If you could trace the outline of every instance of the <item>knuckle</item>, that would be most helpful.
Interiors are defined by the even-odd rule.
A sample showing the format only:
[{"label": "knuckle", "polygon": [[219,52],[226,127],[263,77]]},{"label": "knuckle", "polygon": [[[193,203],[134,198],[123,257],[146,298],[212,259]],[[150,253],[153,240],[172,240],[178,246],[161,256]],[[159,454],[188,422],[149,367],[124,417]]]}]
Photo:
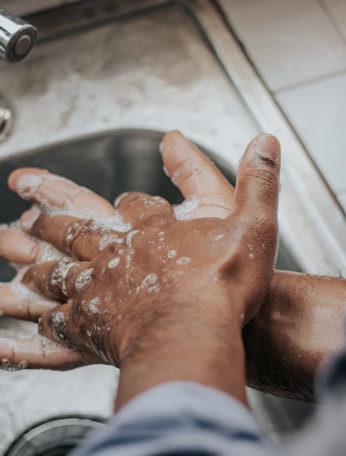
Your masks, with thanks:
[{"label": "knuckle", "polygon": [[277,218],[275,217],[268,217],[263,214],[260,214],[253,219],[251,224],[252,226],[252,234],[257,240],[261,240],[265,238],[270,240],[271,238],[275,239],[277,234],[278,227]]},{"label": "knuckle", "polygon": [[92,221],[87,220],[87,221],[79,220],[67,225],[64,230],[62,238],[63,238],[64,246],[69,252],[74,253],[78,250],[76,247],[76,242],[90,232],[91,228]]},{"label": "knuckle", "polygon": [[277,190],[278,186],[278,175],[274,169],[270,168],[256,168],[248,171],[246,174],[253,179],[255,179],[260,185],[264,192],[270,191]]},{"label": "knuckle", "polygon": [[57,338],[63,342],[65,342],[68,340],[67,335],[67,331],[66,318],[65,313],[58,309],[52,311],[49,316],[48,322],[48,326],[49,328]]},{"label": "knuckle", "polygon": [[131,192],[119,197],[121,199],[117,203],[117,208],[123,208],[125,207],[130,208],[136,206],[146,208],[154,207],[159,208],[170,204],[168,202],[165,198],[158,196],[152,196],[144,193],[138,192]]}]

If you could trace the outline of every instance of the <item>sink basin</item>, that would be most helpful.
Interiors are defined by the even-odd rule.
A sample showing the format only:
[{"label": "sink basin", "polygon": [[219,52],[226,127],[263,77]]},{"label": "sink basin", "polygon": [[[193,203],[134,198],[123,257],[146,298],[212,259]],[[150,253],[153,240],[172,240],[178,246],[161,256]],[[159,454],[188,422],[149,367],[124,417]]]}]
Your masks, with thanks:
[{"label": "sink basin", "polygon": [[[158,145],[164,132],[176,127],[197,143],[213,158],[229,180],[233,182],[240,155],[249,140],[261,130],[275,133],[281,141],[283,153],[279,219],[282,236],[277,268],[319,273],[339,274],[345,263],[345,219],[330,196],[324,182],[311,164],[306,153],[254,71],[213,0],[135,0],[129,3],[110,0],[83,0],[33,15],[28,19],[39,29],[39,41],[28,58],[17,67],[0,64],[0,93],[14,113],[12,129],[0,148],[0,194],[2,223],[16,219],[28,206],[6,188],[8,173],[20,166],[45,167],[92,189],[111,201],[122,191],[136,190],[163,196],[175,204],[182,198],[162,171]],[[5,392],[0,399],[0,454],[16,435],[39,420],[61,415],[82,415],[106,417],[111,414],[117,376],[116,370],[106,366],[92,366],[68,372],[25,371],[9,373],[0,371],[0,385]],[[262,427],[275,437],[300,427],[312,410],[312,406],[299,402],[280,399],[249,390],[252,407]],[[34,334],[35,325],[0,318],[0,336]],[[6,281],[14,275],[12,269],[2,263],[0,267],[0,279]],[[13,2],[25,5],[33,2]]]},{"label": "sink basin", "polygon": [[[173,203],[179,203],[182,199],[181,195],[163,172],[159,147],[162,136],[161,132],[145,130],[116,130],[111,132],[80,139],[27,153],[0,161],[0,200],[2,204],[1,223],[14,221],[29,205],[7,189],[6,182],[10,172],[18,167],[30,166],[47,168],[52,172],[62,175],[92,189],[110,201],[122,192],[135,190],[163,196]],[[73,414],[96,415],[105,418],[110,415],[113,397],[116,389],[116,370],[108,366],[92,366],[68,372],[24,371],[9,373],[0,371],[0,385],[9,392],[2,400],[0,411],[0,419],[3,424],[0,430],[0,441],[8,441],[9,437],[17,433],[34,419],[45,419],[50,416]],[[310,406],[299,402],[283,400],[249,390],[249,395],[255,412],[263,427],[274,435],[299,426],[304,417],[310,412]],[[0,321],[0,335],[9,337],[18,335],[22,337],[35,333],[35,327],[32,323],[19,322],[3,317]],[[215,162],[232,184],[235,180],[234,170],[214,153],[204,149],[205,153]],[[281,242],[278,258],[279,268],[300,269]],[[3,262],[0,268],[0,279],[4,281],[11,279],[13,271]],[[44,408],[39,405],[45,403]]]}]

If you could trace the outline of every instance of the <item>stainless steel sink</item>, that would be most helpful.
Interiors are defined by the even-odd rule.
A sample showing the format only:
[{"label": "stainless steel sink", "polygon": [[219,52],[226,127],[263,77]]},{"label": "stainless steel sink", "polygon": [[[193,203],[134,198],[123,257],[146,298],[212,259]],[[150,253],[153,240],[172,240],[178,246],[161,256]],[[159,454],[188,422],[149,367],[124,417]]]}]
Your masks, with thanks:
[{"label": "stainless steel sink", "polygon": [[[33,15],[29,19],[39,30],[38,44],[25,61],[12,68],[0,63],[0,93],[13,115],[12,129],[0,146],[0,180],[1,222],[16,219],[26,205],[6,189],[6,179],[11,170],[19,166],[45,167],[91,188],[111,200],[123,190],[139,190],[162,195],[173,202],[179,202],[180,195],[162,172],[158,146],[163,132],[175,128],[203,147],[233,183],[240,156],[249,140],[264,128],[280,137],[283,147],[283,163],[280,213],[281,245],[277,267],[311,272],[339,274],[343,267],[346,250],[343,234],[346,230],[345,218],[304,150],[244,55],[215,1],[203,0],[186,1],[146,0],[123,1],[103,0],[85,0]],[[96,366],[79,369],[72,372],[0,372],[0,385],[5,392],[0,401],[0,453],[18,433],[35,421],[61,414],[84,414],[105,417],[111,414],[117,374],[113,368]],[[263,427],[274,436],[298,428],[312,409],[307,404],[279,399],[249,391],[255,413]],[[29,324],[17,323],[3,317],[0,321],[0,335],[31,334],[35,329]],[[13,273],[3,264],[0,269],[3,280],[8,280]]]}]

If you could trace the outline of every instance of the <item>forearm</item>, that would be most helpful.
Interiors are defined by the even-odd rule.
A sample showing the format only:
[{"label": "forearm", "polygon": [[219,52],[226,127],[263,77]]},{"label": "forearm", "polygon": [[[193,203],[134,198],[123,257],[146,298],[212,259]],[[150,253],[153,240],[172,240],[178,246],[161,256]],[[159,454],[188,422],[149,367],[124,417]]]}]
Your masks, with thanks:
[{"label": "forearm", "polygon": [[313,388],[315,375],[325,362],[345,345],[344,333],[346,314],[346,280],[337,278],[314,276],[303,274],[280,271],[275,271],[269,293],[262,308],[253,321],[244,329],[243,334],[247,359],[247,374],[249,386],[274,394],[309,400],[313,400]]}]

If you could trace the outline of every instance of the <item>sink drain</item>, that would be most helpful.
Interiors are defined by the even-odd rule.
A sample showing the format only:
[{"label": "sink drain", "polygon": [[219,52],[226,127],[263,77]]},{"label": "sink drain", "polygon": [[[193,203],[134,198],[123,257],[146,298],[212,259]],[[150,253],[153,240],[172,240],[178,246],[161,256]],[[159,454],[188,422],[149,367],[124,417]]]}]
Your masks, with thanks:
[{"label": "sink drain", "polygon": [[80,444],[90,431],[101,427],[104,423],[101,419],[93,417],[77,416],[69,416],[65,417],[59,417],[53,418],[48,421],[39,422],[25,431],[13,442],[3,456],[64,456],[69,454],[73,448]]},{"label": "sink drain", "polygon": [[4,139],[6,135],[10,129],[13,121],[13,114],[11,110],[8,107],[5,102],[1,97],[0,100],[0,140]]}]

